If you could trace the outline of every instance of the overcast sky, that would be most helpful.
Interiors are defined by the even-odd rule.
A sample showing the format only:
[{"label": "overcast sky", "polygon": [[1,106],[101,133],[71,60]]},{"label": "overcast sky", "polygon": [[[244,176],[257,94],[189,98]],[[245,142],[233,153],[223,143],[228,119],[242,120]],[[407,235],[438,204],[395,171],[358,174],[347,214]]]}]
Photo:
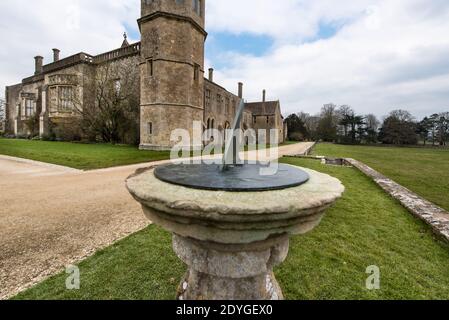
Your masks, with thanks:
[{"label": "overcast sky", "polygon": [[[238,80],[245,83],[245,98],[250,101],[260,99],[262,89],[266,88],[269,99],[280,99],[285,115],[300,111],[317,113],[324,103],[349,104],[360,113],[376,113],[379,117],[396,108],[405,108],[418,117],[449,109],[449,0],[276,0],[208,0],[206,13],[208,37],[206,49],[206,68],[213,66],[216,70],[215,80],[235,93]],[[0,86],[18,83],[24,77],[33,75],[35,55],[43,55],[47,63],[51,61],[53,47],[62,49],[62,57],[82,51],[92,54],[98,54],[120,46],[122,32],[127,31],[132,40],[139,41],[139,35],[136,20],[139,16],[140,2],[136,0],[0,0],[0,32],[2,43],[0,50]]]}]

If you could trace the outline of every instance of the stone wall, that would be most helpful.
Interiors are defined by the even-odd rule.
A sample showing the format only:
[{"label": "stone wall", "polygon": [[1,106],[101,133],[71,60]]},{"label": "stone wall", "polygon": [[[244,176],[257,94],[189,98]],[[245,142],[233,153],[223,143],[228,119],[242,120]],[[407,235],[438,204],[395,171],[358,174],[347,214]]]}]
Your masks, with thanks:
[{"label": "stone wall", "polygon": [[18,106],[21,102],[20,97],[20,92],[22,88],[22,84],[17,84],[15,85],[6,87],[5,94],[6,105],[5,112],[6,119],[5,132],[10,135],[14,134],[15,119],[16,117]]},{"label": "stone wall", "polygon": [[[90,74],[91,65],[83,64],[79,64],[67,68],[55,71],[45,75],[45,98],[46,102],[43,107],[41,115],[40,132],[41,137],[52,136],[58,139],[67,140],[77,140],[81,139],[82,134],[79,122],[81,118],[80,112],[84,104],[84,89],[86,85],[86,79]],[[66,106],[61,103],[62,90],[72,90],[74,97],[73,102],[71,106]]]},{"label": "stone wall", "polygon": [[[75,55],[43,66],[43,73],[24,79],[22,83],[14,86],[6,87],[7,113],[7,133],[22,136],[31,134],[26,125],[30,117],[25,114],[25,99],[32,99],[34,103],[34,111],[39,117],[39,129],[37,133],[42,137],[51,136],[58,139],[67,140],[83,138],[80,125],[82,111],[84,107],[95,104],[95,81],[98,70],[106,65],[113,69],[119,65],[129,61],[136,66],[133,71],[136,77],[140,80],[137,66],[140,60],[138,53],[132,54],[125,50],[123,56],[117,56],[112,51],[110,60],[103,59],[101,63],[94,63],[92,59],[73,59],[81,55]],[[136,143],[139,137],[139,113],[137,109],[133,118],[134,128],[125,138],[128,143]],[[61,104],[61,92],[62,88],[71,88],[73,95],[72,104],[66,109]],[[136,89],[137,100],[140,95],[138,83]],[[129,48],[135,48],[134,44]]]},{"label": "stone wall", "polygon": [[221,132],[231,127],[234,120],[237,109],[241,99],[237,96],[229,92],[224,88],[209,80],[205,80],[204,97],[204,103],[205,107],[204,114],[204,124],[206,128],[213,129],[217,129]]}]

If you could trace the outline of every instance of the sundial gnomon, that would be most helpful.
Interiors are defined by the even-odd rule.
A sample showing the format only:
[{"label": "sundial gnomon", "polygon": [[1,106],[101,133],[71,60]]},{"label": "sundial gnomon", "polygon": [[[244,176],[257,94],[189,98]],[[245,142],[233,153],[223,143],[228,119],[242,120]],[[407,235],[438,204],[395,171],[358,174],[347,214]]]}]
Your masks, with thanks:
[{"label": "sundial gnomon", "polygon": [[237,111],[231,129],[228,131],[225,146],[225,150],[221,164],[172,164],[159,167],[155,169],[155,176],[160,180],[165,182],[190,188],[217,191],[232,191],[241,192],[279,190],[301,185],[305,183],[309,180],[309,175],[304,171],[292,166],[281,164],[277,164],[277,170],[271,175],[265,175],[261,174],[262,170],[268,166],[258,162],[255,164],[244,163],[239,157],[239,153],[241,149],[241,139],[237,136],[241,130],[241,124],[245,106],[242,98]]}]

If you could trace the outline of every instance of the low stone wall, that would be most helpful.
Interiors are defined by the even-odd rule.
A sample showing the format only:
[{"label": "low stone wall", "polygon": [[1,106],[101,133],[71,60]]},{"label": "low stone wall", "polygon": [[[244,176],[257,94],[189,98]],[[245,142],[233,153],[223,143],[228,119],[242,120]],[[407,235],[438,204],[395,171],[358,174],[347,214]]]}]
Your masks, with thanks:
[{"label": "low stone wall", "polygon": [[316,145],[316,142],[314,142],[311,146],[306,149],[303,154],[300,154],[304,156],[309,156],[312,152]]},{"label": "low stone wall", "polygon": [[396,199],[409,211],[415,216],[431,226],[434,232],[445,240],[449,242],[449,212],[424,199],[413,192],[381,174],[363,163],[353,159],[348,158],[344,160],[374,180],[383,190]]},{"label": "low stone wall", "polygon": [[289,156],[291,157],[302,158],[314,160],[319,160],[324,164],[348,166],[351,166],[356,168],[369,177],[384,190],[384,191],[397,200],[409,211],[415,216],[427,224],[431,226],[435,234],[441,237],[445,240],[449,242],[449,212],[428,201],[406,188],[400,185],[394,181],[384,176],[370,167],[359,161],[350,158],[338,159],[329,158],[325,157],[311,156],[308,155],[314,146],[312,146],[305,154],[301,155]]}]

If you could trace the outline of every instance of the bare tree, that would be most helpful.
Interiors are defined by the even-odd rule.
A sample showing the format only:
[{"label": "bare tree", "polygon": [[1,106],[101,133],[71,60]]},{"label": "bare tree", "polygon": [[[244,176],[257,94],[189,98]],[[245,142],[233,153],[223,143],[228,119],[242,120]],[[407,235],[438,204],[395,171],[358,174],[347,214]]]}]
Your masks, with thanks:
[{"label": "bare tree", "polygon": [[365,116],[366,130],[366,137],[367,143],[375,143],[377,142],[378,134],[380,126],[380,122],[374,114],[369,114]]},{"label": "bare tree", "polygon": [[[138,140],[138,125],[137,125],[139,110],[139,91],[140,89],[138,68],[136,59],[128,59],[117,62],[105,64],[98,67],[94,76],[88,85],[83,87],[83,101],[75,100],[75,108],[81,119],[81,126],[85,134],[92,139],[100,139],[105,142],[117,143],[123,142],[130,134],[137,137],[132,138],[136,144]],[[130,132],[135,129],[134,135]]]},{"label": "bare tree", "polygon": [[320,119],[319,115],[313,116],[307,113],[301,112],[297,114],[304,124],[308,133],[309,133],[309,139],[312,140],[317,140],[318,136],[317,132]]},{"label": "bare tree", "polygon": [[435,146],[436,141],[437,141],[439,125],[438,127],[439,117],[439,115],[438,114],[434,114],[429,117],[429,128],[432,140],[432,145]]},{"label": "bare tree", "polygon": [[443,112],[445,113],[440,113],[438,116],[437,128],[439,144],[442,146],[446,146],[448,141],[449,141],[449,112]]},{"label": "bare tree", "polygon": [[5,107],[6,109],[6,103],[4,99],[2,98],[0,98],[0,132],[4,132],[6,130],[5,125],[6,127],[6,112]]},{"label": "bare tree", "polygon": [[5,106],[6,108],[6,103],[4,99],[2,98],[0,98],[0,121],[4,121],[5,119],[6,113]]},{"label": "bare tree", "polygon": [[366,125],[367,129],[374,130],[372,131],[377,131],[379,128],[381,123],[380,122],[377,117],[373,114],[369,114],[365,116],[366,121]]},{"label": "bare tree", "polygon": [[328,142],[332,142],[336,141],[337,137],[337,129],[339,122],[340,118],[337,110],[337,106],[333,104],[324,105],[321,111],[320,119],[318,127],[318,135],[321,140]]},{"label": "bare tree", "polygon": [[415,120],[415,119],[410,112],[405,110],[399,109],[400,110],[395,110],[391,112],[389,116],[394,118],[402,122],[414,122]]}]

